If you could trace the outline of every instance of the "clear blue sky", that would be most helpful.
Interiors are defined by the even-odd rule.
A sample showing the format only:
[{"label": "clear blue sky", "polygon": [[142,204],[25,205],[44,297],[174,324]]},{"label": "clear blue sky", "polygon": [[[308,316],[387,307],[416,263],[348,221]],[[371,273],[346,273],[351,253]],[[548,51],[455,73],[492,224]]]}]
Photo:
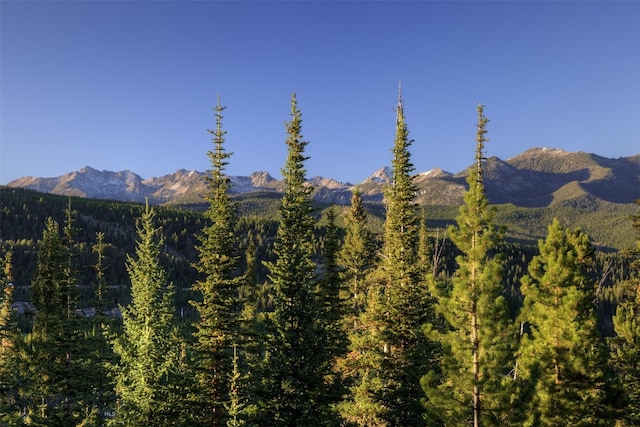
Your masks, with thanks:
[{"label": "clear blue sky", "polygon": [[227,171],[231,175],[247,175],[256,170],[266,170],[278,178],[286,156],[284,123],[289,119],[291,94],[295,91],[303,116],[303,133],[308,143],[307,177],[319,175],[357,183],[391,161],[398,83],[402,80],[403,100],[412,143],[412,160],[418,173],[437,167],[456,173],[472,163],[475,147],[476,104],[481,102],[489,119],[487,153],[505,160],[537,145],[595,153],[609,158],[640,154],[640,1],[489,2],[385,1],[296,1],[194,1],[1,1],[1,136],[0,184],[24,176],[54,177],[87,166],[114,171],[128,169],[148,178],[184,169],[204,171],[209,168],[210,137],[206,130],[216,126],[212,109],[219,93],[225,109],[226,149],[233,153]]}]

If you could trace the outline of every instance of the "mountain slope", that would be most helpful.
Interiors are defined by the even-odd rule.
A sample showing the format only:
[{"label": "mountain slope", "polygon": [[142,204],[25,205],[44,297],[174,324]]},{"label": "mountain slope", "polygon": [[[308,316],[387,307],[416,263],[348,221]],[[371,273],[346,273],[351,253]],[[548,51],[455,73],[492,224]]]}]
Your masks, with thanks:
[{"label": "mountain slope", "polygon": [[[559,149],[533,148],[505,161],[495,157],[488,158],[485,164],[485,186],[490,202],[496,204],[510,203],[522,207],[547,207],[559,204],[579,205],[590,200],[599,200],[614,203],[628,204],[640,198],[640,154],[624,158],[612,159],[582,152],[567,152]],[[43,178],[25,177],[11,182],[6,185],[62,195],[141,202],[147,199],[153,204],[180,204],[203,203],[206,190],[205,172],[181,170],[158,178],[144,179],[131,171],[111,172],[85,167],[79,171],[71,172],[56,178]],[[382,202],[384,195],[384,187],[391,182],[391,168],[383,167],[356,186],[329,178],[314,177],[309,180],[309,185],[313,186],[315,199],[322,202],[348,205],[354,187],[358,188],[367,202]],[[415,175],[418,203],[425,205],[459,206],[466,186],[467,170],[453,174],[437,169]],[[283,183],[262,170],[247,176],[233,176],[231,191],[237,194],[257,192],[282,192]]]}]

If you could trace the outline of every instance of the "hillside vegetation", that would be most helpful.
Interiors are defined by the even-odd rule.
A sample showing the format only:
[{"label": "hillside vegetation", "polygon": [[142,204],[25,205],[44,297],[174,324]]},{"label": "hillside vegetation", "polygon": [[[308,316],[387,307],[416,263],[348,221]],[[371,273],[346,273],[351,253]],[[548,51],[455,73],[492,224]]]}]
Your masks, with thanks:
[{"label": "hillside vegetation", "polygon": [[[327,178],[305,178],[301,114],[294,94],[287,129],[288,153],[281,183],[262,172],[229,180],[223,173],[229,155],[223,148],[222,110],[218,101],[209,175],[183,171],[143,183],[132,173],[111,174],[86,168],[48,186],[72,192],[73,196],[0,186],[0,425],[292,426],[297,425],[358,426],[497,425],[635,425],[640,421],[638,383],[640,295],[638,291],[640,202],[632,203],[638,178],[636,158],[612,160],[582,153],[535,149],[507,161],[483,156],[487,121],[479,104],[475,165],[456,176],[440,170],[414,175],[401,96],[398,101],[392,168],[382,168],[356,189]],[[136,201],[144,194],[155,197],[156,206]],[[92,199],[85,191],[102,191]]]}]

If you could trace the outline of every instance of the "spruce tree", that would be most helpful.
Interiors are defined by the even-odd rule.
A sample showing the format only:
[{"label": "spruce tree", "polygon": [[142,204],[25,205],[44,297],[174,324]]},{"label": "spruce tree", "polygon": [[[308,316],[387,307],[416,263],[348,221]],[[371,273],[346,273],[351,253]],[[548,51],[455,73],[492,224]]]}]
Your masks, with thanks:
[{"label": "spruce tree", "polygon": [[85,381],[91,385],[90,407],[84,422],[85,426],[103,426],[107,424],[107,419],[115,408],[115,393],[109,370],[109,366],[115,362],[115,358],[110,341],[111,329],[115,328],[115,320],[107,315],[108,305],[106,297],[107,290],[106,267],[106,251],[109,246],[105,241],[105,234],[99,231],[96,235],[96,242],[91,249],[97,257],[94,266],[96,278],[93,284],[93,295],[92,302],[95,309],[95,315],[89,319],[89,327],[84,340],[84,345],[87,369]]},{"label": "spruce tree", "polygon": [[77,295],[74,259],[74,243],[73,211],[69,208],[66,212],[66,220],[62,237],[58,223],[49,217],[46,223],[41,245],[38,254],[38,262],[31,286],[31,301],[36,310],[31,333],[26,336],[24,345],[20,350],[19,361],[23,382],[21,389],[21,402],[26,423],[45,424],[74,425],[82,421],[90,408],[91,385],[86,382],[86,357],[84,345],[86,326],[74,309]]},{"label": "spruce tree", "polygon": [[199,385],[198,398],[203,425],[214,426],[225,426],[227,419],[227,410],[224,404],[228,397],[233,365],[233,345],[237,340],[239,325],[238,288],[242,279],[238,274],[238,246],[235,235],[236,217],[236,206],[232,203],[229,193],[231,183],[224,171],[231,154],[225,151],[224,145],[226,132],[222,129],[223,110],[218,97],[218,103],[215,108],[216,122],[216,130],[210,130],[214,147],[208,154],[211,164],[211,170],[206,179],[208,189],[206,197],[210,205],[205,213],[208,223],[200,237],[199,256],[196,268],[205,277],[196,283],[193,288],[200,298],[192,302],[199,314],[199,319],[195,324],[195,345],[196,377]]},{"label": "spruce tree", "polygon": [[316,264],[312,258],[314,251],[314,220],[312,215],[311,196],[312,188],[305,183],[304,150],[308,142],[303,140],[301,113],[294,94],[291,103],[291,121],[286,124],[288,153],[283,171],[284,189],[280,210],[280,222],[273,249],[277,257],[275,262],[267,264],[270,271],[269,277],[273,285],[275,309],[271,317],[270,331],[267,338],[263,396],[258,408],[265,419],[262,424],[274,426],[321,425],[328,419],[329,407],[324,396],[324,377],[327,372],[328,356],[319,318],[321,311],[315,297],[315,274]]},{"label": "spruce tree", "polygon": [[[30,299],[36,310],[31,333],[27,337],[20,359],[20,370],[23,374],[24,384],[21,398],[26,423],[45,424],[60,416],[60,384],[64,383],[64,368],[66,356],[58,346],[59,339],[62,335],[64,318],[66,313],[66,300],[63,295],[62,290],[67,279],[65,272],[67,256],[63,241],[60,236],[58,223],[49,217],[46,222],[38,255],[38,261],[35,274],[31,282]],[[50,402],[56,402],[53,406]]]},{"label": "spruce tree", "polygon": [[352,194],[350,211],[345,219],[346,231],[344,243],[339,255],[339,263],[342,268],[343,280],[348,284],[352,308],[351,313],[352,317],[359,315],[363,309],[366,296],[366,276],[374,266],[376,253],[373,233],[369,230],[368,225],[369,216],[363,205],[362,193],[356,188]]},{"label": "spruce tree", "polygon": [[137,226],[138,238],[135,255],[127,257],[127,269],[131,282],[131,304],[120,307],[122,314],[122,333],[114,340],[113,348],[119,360],[114,369],[118,405],[113,425],[135,426],[178,426],[189,425],[188,414],[183,410],[185,385],[183,355],[183,343],[175,322],[172,285],[168,284],[166,272],[160,263],[161,247],[160,229],[154,227],[154,211],[147,206]]},{"label": "spruce tree", "polygon": [[486,141],[486,125],[488,121],[483,114],[483,106],[479,105],[476,145],[475,166],[471,168],[467,179],[468,189],[464,196],[464,203],[456,220],[458,225],[449,227],[448,234],[461,253],[456,259],[457,265],[451,284],[436,284],[436,279],[432,276],[432,289],[437,301],[437,311],[444,320],[444,327],[432,324],[426,327],[426,334],[442,345],[442,361],[439,372],[435,368],[423,380],[429,411],[447,425],[460,425],[468,423],[476,427],[483,425],[503,426],[509,423],[512,394],[514,390],[513,381],[507,376],[513,365],[513,353],[515,349],[515,333],[502,286],[502,259],[494,254],[497,244],[501,238],[501,233],[494,224],[495,209],[490,207],[483,183],[484,146]]},{"label": "spruce tree", "polygon": [[[348,284],[351,308],[346,319],[349,343],[348,352],[344,358],[338,360],[338,367],[348,390],[348,397],[336,405],[342,419],[350,425],[375,426],[385,424],[381,415],[384,411],[383,405],[378,402],[375,397],[382,387],[382,383],[378,374],[381,368],[382,358],[380,352],[370,352],[371,348],[379,344],[377,323],[364,311],[367,306],[371,307],[378,299],[368,292],[368,276],[374,271],[376,252],[373,233],[368,228],[369,216],[363,205],[361,191],[354,189],[351,199],[351,207],[345,220],[346,232],[344,244],[340,253],[339,263],[342,267],[343,280]],[[368,296],[373,298],[372,304],[367,303]]]},{"label": "spruce tree", "polygon": [[[640,425],[640,238],[633,253],[634,259],[631,264],[632,274],[628,281],[621,285],[630,290],[630,294],[617,306],[613,321],[615,336],[610,339],[611,349],[611,363],[620,382],[626,398],[621,425]],[[640,215],[632,215],[633,227],[640,231]],[[636,200],[636,204],[640,205],[640,200]]]},{"label": "spruce tree", "polygon": [[[393,179],[385,193],[387,212],[385,222],[381,260],[377,270],[372,276],[372,286],[367,297],[367,305],[360,321],[359,332],[352,336],[351,355],[355,357],[354,363],[358,368],[351,395],[347,401],[351,401],[350,418],[367,419],[375,425],[404,426],[423,425],[422,391],[420,385],[420,378],[432,365],[436,356],[436,348],[422,332],[422,325],[433,320],[433,303],[425,282],[421,279],[421,271],[418,262],[419,234],[419,215],[415,201],[416,190],[412,175],[414,168],[410,160],[409,148],[412,143],[405,120],[403,104],[400,97],[396,112],[396,132],[392,159]],[[366,406],[377,413],[356,415],[352,410]],[[369,347],[362,348],[363,343]]]},{"label": "spruce tree", "polygon": [[21,382],[18,361],[18,354],[21,343],[21,334],[19,330],[12,305],[14,287],[12,273],[12,251],[7,251],[0,259],[0,315],[0,425],[19,425],[21,417],[21,408],[19,404],[20,396],[20,386]]},{"label": "spruce tree", "polygon": [[12,307],[13,299],[13,293],[14,289],[12,271],[12,259],[13,253],[10,251],[3,254],[0,258],[0,352],[0,370],[11,352],[14,335],[16,331],[14,312]]},{"label": "spruce tree", "polygon": [[561,425],[584,426],[609,425],[611,421],[607,400],[608,379],[607,372],[606,350],[598,325],[594,303],[596,299],[594,282],[589,278],[586,269],[592,263],[594,252],[587,235],[579,230],[568,230],[555,218],[548,230],[547,238],[539,243],[539,253],[530,263],[527,275],[521,281],[524,300],[521,316],[528,332],[523,338],[519,349],[518,375],[528,393],[524,425]]},{"label": "spruce tree", "polygon": [[344,393],[343,386],[343,379],[338,368],[338,360],[346,354],[348,346],[348,340],[344,322],[348,307],[340,266],[338,260],[341,244],[336,223],[336,216],[334,208],[330,207],[327,211],[327,224],[322,248],[323,262],[322,271],[318,286],[318,293],[317,298],[320,310],[319,319],[326,344],[327,362],[331,373],[326,376],[325,397],[330,403],[332,407],[339,402],[341,397]]},{"label": "spruce tree", "polygon": [[346,312],[346,302],[343,290],[343,282],[338,257],[341,245],[337,227],[335,209],[332,207],[327,210],[327,224],[322,251],[324,263],[318,289],[318,300],[321,312],[321,320],[326,337],[328,357],[332,359],[344,355],[347,349],[347,338],[343,323]]},{"label": "spruce tree", "polygon": [[384,360],[382,375],[384,386],[381,400],[388,409],[385,417],[390,425],[422,425],[423,407],[421,402],[423,395],[420,385],[420,378],[433,364],[437,355],[436,346],[422,333],[422,326],[433,319],[433,301],[426,284],[422,279],[418,250],[419,246],[420,215],[415,200],[417,189],[413,182],[414,167],[411,161],[409,149],[414,140],[409,140],[409,133],[404,114],[404,106],[400,97],[396,113],[396,129],[392,165],[393,172],[392,183],[385,191],[386,213],[380,268],[381,286],[383,301],[381,316]]},{"label": "spruce tree", "polygon": [[[386,386],[383,375],[385,359],[385,354],[381,349],[385,324],[382,320],[383,305],[382,290],[379,286],[372,285],[362,299],[364,309],[355,319],[349,335],[349,352],[340,365],[348,389],[348,393],[345,399],[336,406],[345,425],[352,426],[381,427],[392,426],[387,419],[389,407],[381,397]],[[378,282],[378,270],[373,270],[367,280],[374,284]],[[419,422],[419,418],[414,421]]]}]

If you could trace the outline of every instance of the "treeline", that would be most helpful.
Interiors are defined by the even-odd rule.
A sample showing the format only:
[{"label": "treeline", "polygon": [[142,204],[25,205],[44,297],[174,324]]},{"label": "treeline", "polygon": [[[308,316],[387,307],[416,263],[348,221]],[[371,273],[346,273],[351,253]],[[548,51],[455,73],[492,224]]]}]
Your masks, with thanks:
[{"label": "treeline", "polygon": [[[0,424],[56,426],[260,426],[637,425],[640,421],[640,249],[610,254],[595,251],[585,233],[553,219],[537,248],[505,243],[505,229],[496,225],[496,208],[488,204],[483,181],[487,118],[479,105],[475,161],[456,221],[446,229],[427,228],[431,218],[416,203],[409,135],[402,102],[398,101],[392,163],[393,181],[386,190],[384,220],[376,228],[358,190],[354,192],[350,208],[317,209],[306,181],[302,116],[294,95],[287,130],[288,155],[282,171],[285,187],[272,218],[241,215],[224,171],[231,156],[224,149],[223,108],[217,101],[206,206],[203,212],[125,204],[124,208],[104,209],[106,202],[72,200],[67,206],[52,209],[53,197],[19,190],[11,205],[2,206],[3,271],[0,275]],[[27,231],[14,227],[41,222],[44,228]],[[25,212],[38,218],[17,215],[20,202]],[[31,203],[41,203],[47,209],[33,210]],[[17,313],[13,301],[26,301]],[[640,229],[640,214],[631,219]]]}]

